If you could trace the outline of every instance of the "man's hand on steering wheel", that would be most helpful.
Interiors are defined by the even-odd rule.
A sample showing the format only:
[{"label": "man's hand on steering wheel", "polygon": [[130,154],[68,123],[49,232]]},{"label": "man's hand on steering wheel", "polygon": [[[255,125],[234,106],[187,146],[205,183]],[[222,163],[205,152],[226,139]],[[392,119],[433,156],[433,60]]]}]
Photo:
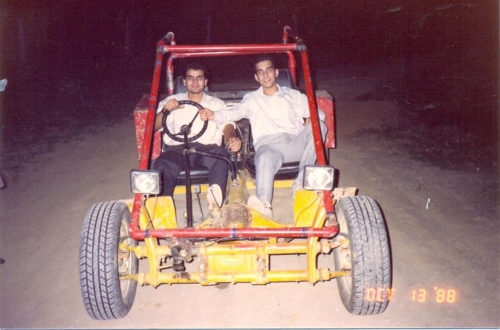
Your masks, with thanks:
[{"label": "man's hand on steering wheel", "polygon": [[212,120],[216,117],[215,116],[214,112],[208,109],[202,109],[198,112],[200,113],[200,118],[204,121]]},{"label": "man's hand on steering wheel", "polygon": [[[197,116],[199,116],[199,112],[197,112],[191,121],[187,124],[181,126],[180,132],[173,134],[169,129],[167,124],[167,120],[168,116],[173,109],[169,107],[171,104],[175,106],[176,102],[171,102],[167,109],[165,105],[163,111],[164,115],[162,119],[162,125],[165,133],[172,139],[179,142],[191,142],[196,140],[204,134],[208,126],[208,122],[205,121],[201,131],[194,135],[188,138],[191,133],[191,128]],[[177,103],[177,109],[183,107],[184,104],[195,106],[199,110],[204,108],[198,103],[193,101],[187,100],[183,100],[179,101],[175,100]],[[171,101],[169,100],[167,104]]]},{"label": "man's hand on steering wheel", "polygon": [[184,106],[180,104],[178,100],[174,98],[172,98],[164,104],[162,111],[164,113],[167,111],[171,112],[172,111],[182,108],[184,108]]}]

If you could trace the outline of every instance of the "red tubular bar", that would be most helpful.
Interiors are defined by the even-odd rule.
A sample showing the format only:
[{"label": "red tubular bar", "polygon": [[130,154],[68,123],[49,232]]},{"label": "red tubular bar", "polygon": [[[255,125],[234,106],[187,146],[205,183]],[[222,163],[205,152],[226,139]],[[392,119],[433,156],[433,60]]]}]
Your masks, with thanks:
[{"label": "red tubular bar", "polygon": [[298,82],[297,84],[296,69],[296,62],[295,58],[291,52],[286,52],[289,53],[288,60],[288,64],[292,77],[293,82],[295,87],[297,87]]},{"label": "red tubular bar", "polygon": [[[142,170],[147,170],[149,163],[149,156],[151,152],[155,119],[156,115],[156,110],[158,98],[161,70],[163,58],[163,53],[161,49],[165,46],[165,41],[170,42],[174,42],[174,35],[170,31],[166,36],[157,43],[157,52],[154,69],[152,86],[148,103],[148,110],[144,134],[143,143],[140,152],[140,157],[139,168]],[[138,222],[139,220],[140,214],[142,194],[135,194],[130,226],[129,228],[129,232],[140,231]]]},{"label": "red tubular bar", "polygon": [[139,221],[142,204],[142,195],[140,194],[135,194],[133,204],[130,223],[128,231],[129,231],[130,236],[137,240],[142,240],[139,238],[144,232],[139,227]]},{"label": "red tubular bar", "polygon": [[178,57],[178,54],[171,54],[167,61],[165,71],[166,69],[167,82],[167,86],[168,94],[171,95],[173,94],[174,84],[174,76],[173,78],[174,73],[173,60]]},{"label": "red tubular bar", "polygon": [[[250,52],[252,51],[247,52],[243,51],[222,51],[220,52],[192,52],[178,53],[174,53],[170,56],[174,58],[180,58],[201,57],[220,56],[223,55],[249,55],[256,54],[256,52]],[[290,51],[277,51],[274,53],[287,53],[292,54]],[[292,57],[293,59],[293,54]]]},{"label": "red tubular bar", "polygon": [[[304,49],[301,53],[302,64],[307,97],[310,111],[310,118],[312,127],[314,143],[317,157],[317,165],[327,165],[324,147],[321,135],[321,130],[319,124],[319,118],[317,110],[316,99],[312,83],[307,52]],[[323,203],[327,214],[335,212],[333,211],[332,196],[330,191],[323,191]]]},{"label": "red tubular bar", "polygon": [[283,40],[283,44],[286,44],[288,40],[288,29],[286,29],[290,27],[286,26],[285,27],[283,31],[282,40]]},{"label": "red tubular bar", "polygon": [[148,169],[149,157],[151,150],[156,111],[158,100],[159,87],[162,63],[163,58],[163,54],[160,50],[161,44],[163,43],[163,39],[158,42],[158,46],[157,53],[154,70],[153,79],[148,105],[148,112],[146,120],[146,125],[145,127],[143,144],[141,150],[141,156],[139,166],[140,169],[144,170]]},{"label": "red tubular bar", "polygon": [[319,238],[333,238],[338,232],[338,226],[329,226],[320,228],[301,227],[283,228],[218,228],[202,229],[194,228],[172,229],[156,229],[141,231],[130,231],[131,237],[136,240],[142,240],[146,238],[231,238],[239,239],[246,238],[264,238],[277,237],[300,238],[318,237]]},{"label": "red tubular bar", "polygon": [[308,59],[307,52],[303,51],[302,50],[301,54],[303,69],[306,91],[310,112],[310,118],[313,130],[313,134],[314,144],[316,152],[318,165],[326,165],[326,160],[324,148],[321,135],[321,130],[319,124],[319,119],[317,110],[316,100],[311,78]]},{"label": "red tubular bar", "polygon": [[254,53],[276,52],[293,51],[297,50],[297,44],[268,44],[264,45],[248,44],[240,44],[238,45],[214,45],[210,46],[202,45],[168,45],[163,46],[164,53],[170,52],[175,53],[188,53],[197,52],[201,53],[206,52],[239,52],[244,51]]},{"label": "red tubular bar", "polygon": [[[175,53],[171,54],[167,61],[166,68],[167,81],[168,91],[169,94],[173,94],[173,60],[180,58],[203,57],[217,56],[226,55],[251,55],[257,52],[250,51],[238,50],[234,49],[230,51],[211,52],[207,52],[199,49],[193,49],[192,52],[180,53]],[[296,69],[296,61],[293,55],[292,51],[270,51],[268,52],[283,53],[287,54],[288,58],[288,64],[292,77],[293,82],[295,86],[297,86]],[[200,47],[198,46],[191,46],[194,47]]]}]

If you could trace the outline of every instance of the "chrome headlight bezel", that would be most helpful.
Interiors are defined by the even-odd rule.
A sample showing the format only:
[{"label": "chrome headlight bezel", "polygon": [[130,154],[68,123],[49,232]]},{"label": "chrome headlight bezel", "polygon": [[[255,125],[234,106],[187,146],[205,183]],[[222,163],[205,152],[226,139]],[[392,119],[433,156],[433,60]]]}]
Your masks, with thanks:
[{"label": "chrome headlight bezel", "polygon": [[335,175],[335,170],[332,166],[324,165],[307,165],[304,168],[303,189],[307,190],[314,190],[323,191],[327,190],[329,191],[333,190]]},{"label": "chrome headlight bezel", "polygon": [[131,189],[134,194],[139,193],[144,194],[148,194],[159,195],[161,186],[160,183],[160,172],[155,170],[132,170],[130,175]]}]

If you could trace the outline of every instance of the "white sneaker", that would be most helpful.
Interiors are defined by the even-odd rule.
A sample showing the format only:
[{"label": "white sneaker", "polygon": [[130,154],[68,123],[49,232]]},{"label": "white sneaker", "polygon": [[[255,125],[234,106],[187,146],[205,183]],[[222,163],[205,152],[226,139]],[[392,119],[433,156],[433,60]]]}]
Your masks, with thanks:
[{"label": "white sneaker", "polygon": [[214,209],[218,209],[222,207],[223,200],[222,191],[219,185],[215,184],[213,184],[208,188],[207,193],[208,209],[210,210]]},{"label": "white sneaker", "polygon": [[304,189],[301,181],[297,180],[295,180],[292,185],[290,196],[294,199],[296,191]]},{"label": "white sneaker", "polygon": [[251,195],[248,200],[247,202],[247,206],[264,215],[269,218],[273,219],[273,213],[271,205],[265,198],[259,198],[259,197],[255,195]]}]

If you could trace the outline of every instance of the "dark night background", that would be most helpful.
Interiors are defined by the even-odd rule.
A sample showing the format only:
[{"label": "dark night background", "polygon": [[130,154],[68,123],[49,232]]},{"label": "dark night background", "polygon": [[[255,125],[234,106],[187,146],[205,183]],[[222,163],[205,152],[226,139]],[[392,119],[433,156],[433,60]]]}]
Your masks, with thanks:
[{"label": "dark night background", "polygon": [[[387,134],[400,134],[416,123],[429,128],[428,132],[417,132],[442,144],[457,140],[456,148],[474,150],[471,156],[483,161],[495,159],[498,123],[498,0],[468,1],[462,0],[422,1],[412,0],[302,1],[231,1],[227,0],[181,1],[125,1],[3,1],[0,7],[1,40],[0,79],[8,78],[7,90],[2,95],[2,156],[4,169],[16,161],[23,161],[28,154],[19,152],[19,148],[36,143],[35,152],[44,152],[55,141],[68,138],[69,134],[78,135],[82,128],[92,126],[99,130],[111,120],[131,120],[132,109],[142,93],[148,92],[153,69],[156,42],[168,32],[173,30],[178,44],[280,43],[283,26],[288,25],[297,30],[308,46],[313,73],[320,71],[331,72],[332,78],[344,76],[380,75],[390,88],[380,88],[378,98],[391,98],[402,107],[402,116],[414,118],[407,125]],[[223,69],[216,60],[211,66],[213,81],[224,81],[236,75],[249,78],[248,68],[237,63]],[[428,134],[435,131],[443,132],[439,135]]]}]

